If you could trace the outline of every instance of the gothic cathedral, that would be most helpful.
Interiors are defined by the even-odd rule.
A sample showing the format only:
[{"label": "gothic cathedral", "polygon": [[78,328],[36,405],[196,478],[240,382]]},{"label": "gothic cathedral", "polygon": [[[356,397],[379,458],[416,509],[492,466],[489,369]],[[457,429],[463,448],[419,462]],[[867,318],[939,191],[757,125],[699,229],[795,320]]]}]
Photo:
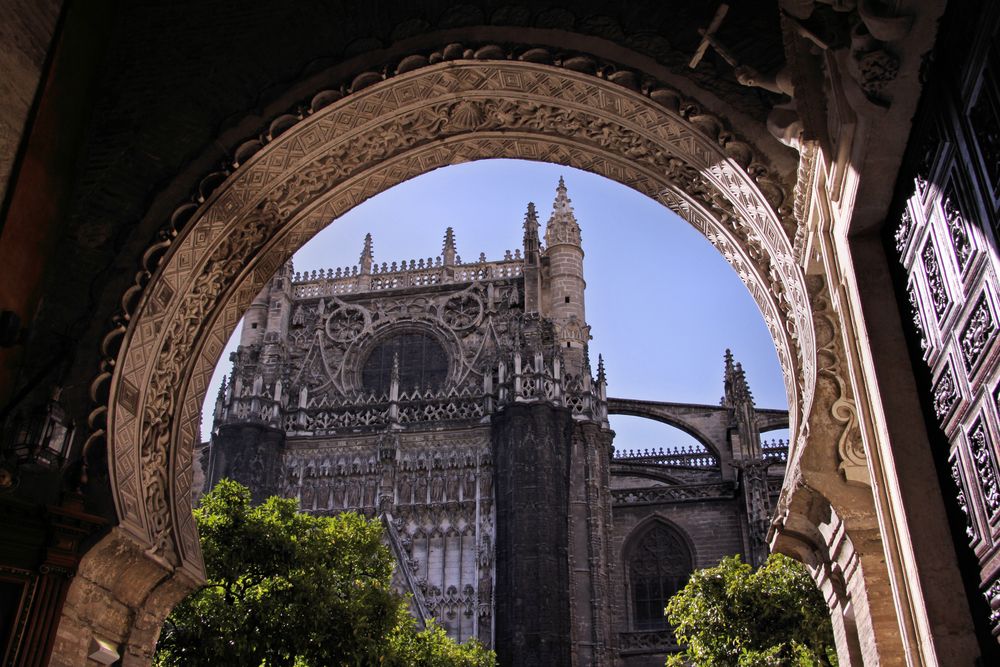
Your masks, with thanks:
[{"label": "gothic cathedral", "polygon": [[[561,179],[543,238],[534,204],[527,204],[521,248],[496,260],[461,261],[450,227],[438,258],[377,264],[369,234],[356,267],[295,274],[290,261],[281,268],[248,308],[231,375],[216,401],[211,441],[200,450],[206,488],[227,476],[250,486],[257,501],[275,493],[298,499],[302,511],[326,515],[351,509],[382,520],[397,563],[395,587],[412,596],[411,611],[421,622],[434,617],[457,640],[475,637],[496,650],[501,665],[662,665],[666,653],[677,648],[662,608],[694,568],[712,566],[724,555],[739,553],[754,563],[766,556],[770,513],[783,481],[786,443],[761,441],[761,432],[788,426],[787,411],[756,409],[741,366],[726,351],[723,401],[717,406],[608,398],[603,359],[590,363],[581,230]],[[615,451],[608,414],[636,415],[675,425],[698,438],[700,447]]]}]

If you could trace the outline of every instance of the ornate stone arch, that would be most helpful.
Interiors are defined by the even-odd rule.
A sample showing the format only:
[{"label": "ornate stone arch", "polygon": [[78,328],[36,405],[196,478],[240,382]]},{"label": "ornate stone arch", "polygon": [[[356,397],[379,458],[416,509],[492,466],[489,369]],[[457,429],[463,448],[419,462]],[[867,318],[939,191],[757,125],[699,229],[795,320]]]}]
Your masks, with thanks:
[{"label": "ornate stone arch", "polygon": [[196,204],[179,208],[165,239],[146,254],[150,273],[122,298],[127,318],[108,337],[109,368],[95,381],[95,395],[108,397],[95,412],[95,438],[107,438],[111,481],[119,523],[115,536],[132,541],[168,571],[195,581],[202,573],[202,564],[191,508],[192,450],[197,441],[200,405],[215,361],[248,303],[281,264],[323,226],[359,203],[400,182],[442,166],[487,157],[510,157],[560,163],[604,175],[651,197],[678,213],[711,241],[734,267],[759,305],[777,348],[792,412],[792,431],[810,408],[816,376],[814,332],[804,277],[794,258],[784,192],[768,175],[752,146],[725,131],[723,123],[671,89],[653,84],[640,89],[635,78],[595,76],[593,68],[488,58],[428,61],[411,68],[401,65],[393,78],[358,76],[346,96],[336,90],[317,93],[308,111],[272,122],[265,143],[253,140],[238,150],[231,173],[213,179]]}]

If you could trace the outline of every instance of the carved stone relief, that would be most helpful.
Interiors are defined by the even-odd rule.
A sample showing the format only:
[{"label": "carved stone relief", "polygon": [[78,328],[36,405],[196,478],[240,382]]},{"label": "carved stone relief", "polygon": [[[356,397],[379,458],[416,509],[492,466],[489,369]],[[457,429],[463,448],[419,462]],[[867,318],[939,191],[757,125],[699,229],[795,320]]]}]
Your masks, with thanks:
[{"label": "carved stone relief", "polygon": [[[829,416],[838,429],[836,436],[839,469],[848,482],[871,485],[858,419],[858,415],[854,395],[844,368],[845,353],[837,316],[833,308],[824,279],[812,276],[809,280],[810,294],[816,311],[814,315],[817,332],[817,343],[818,375],[825,387],[822,406],[828,406]],[[814,428],[812,418],[809,427]]]}]

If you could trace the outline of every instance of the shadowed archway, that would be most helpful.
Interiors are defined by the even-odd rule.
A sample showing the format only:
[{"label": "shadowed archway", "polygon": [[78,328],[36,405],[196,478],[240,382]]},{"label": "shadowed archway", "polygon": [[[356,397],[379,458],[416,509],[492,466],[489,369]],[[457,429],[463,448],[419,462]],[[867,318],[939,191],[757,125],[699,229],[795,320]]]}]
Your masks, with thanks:
[{"label": "shadowed archway", "polygon": [[[836,322],[827,314],[818,351],[812,309],[829,307],[821,279],[808,283],[794,256],[788,190],[752,145],[731,133],[724,122],[673,90],[627,70],[598,69],[593,60],[582,56],[551,64],[508,59],[498,50],[467,52],[450,48],[429,58],[403,59],[393,77],[372,73],[356,76],[350,92],[319,91],[308,113],[280,117],[270,124],[265,139],[249,141],[238,149],[231,172],[206,176],[198,202],[177,209],[165,238],[146,252],[148,270],[123,297],[123,323],[105,338],[109,369],[95,380],[93,394],[101,404],[92,415],[91,445],[105,438],[118,525],[84,560],[64,613],[64,627],[89,623],[78,606],[81,597],[106,595],[141,610],[124,628],[106,630],[111,635],[124,634],[131,653],[148,653],[164,615],[202,575],[201,555],[191,511],[192,453],[198,439],[199,413],[211,372],[228,337],[251,300],[279,266],[320,229],[357,204],[405,180],[439,167],[482,158],[520,158],[563,164],[605,176],[659,201],[693,225],[726,257],[755,298],[774,341],[785,379],[794,437],[811,410],[818,371],[842,383],[830,398],[854,410],[847,388],[838,377]],[[842,432],[838,450],[822,454],[864,471],[850,412],[833,415],[834,428]],[[127,592],[117,584],[124,569],[131,584]]]}]

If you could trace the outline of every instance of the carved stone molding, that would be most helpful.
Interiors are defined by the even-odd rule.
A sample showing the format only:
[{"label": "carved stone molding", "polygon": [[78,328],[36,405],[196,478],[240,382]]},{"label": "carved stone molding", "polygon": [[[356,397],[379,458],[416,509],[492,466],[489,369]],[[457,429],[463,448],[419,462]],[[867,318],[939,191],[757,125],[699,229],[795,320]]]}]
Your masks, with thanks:
[{"label": "carved stone molding", "polygon": [[[486,157],[528,158],[575,166],[619,181],[675,210],[713,242],[740,275],[759,304],[776,344],[791,402],[805,413],[811,401],[815,362],[812,321],[802,275],[795,262],[782,213],[783,192],[753,160],[753,149],[725,134],[720,122],[665,88],[637,92],[622,79],[615,83],[564,61],[561,68],[528,62],[458,60],[421,66],[384,81],[356,81],[349,95],[333,92],[314,100],[312,113],[273,124],[267,145],[245,146],[234,159],[234,170],[205,191],[200,204],[181,207],[164,237],[147,256],[147,270],[122,301],[127,315],[108,339],[107,350],[118,357],[95,384],[95,396],[108,392],[107,417],[109,449],[117,509],[122,527],[145,538],[167,560],[200,572],[196,532],[190,518],[191,450],[196,440],[201,399],[216,358],[245,307],[277,267],[320,228],[362,201],[404,180],[440,166]],[[105,415],[99,406],[94,425],[100,427]]]},{"label": "carved stone molding", "polygon": [[828,416],[820,420],[810,416],[809,431],[823,429],[822,422],[831,421],[835,428],[835,439],[837,446],[838,468],[847,482],[871,486],[871,481],[859,425],[857,407],[846,369],[844,344],[837,314],[834,310],[824,279],[812,276],[809,280],[810,294],[814,309],[814,320],[817,331],[817,400],[814,404],[815,410],[828,409]]}]

